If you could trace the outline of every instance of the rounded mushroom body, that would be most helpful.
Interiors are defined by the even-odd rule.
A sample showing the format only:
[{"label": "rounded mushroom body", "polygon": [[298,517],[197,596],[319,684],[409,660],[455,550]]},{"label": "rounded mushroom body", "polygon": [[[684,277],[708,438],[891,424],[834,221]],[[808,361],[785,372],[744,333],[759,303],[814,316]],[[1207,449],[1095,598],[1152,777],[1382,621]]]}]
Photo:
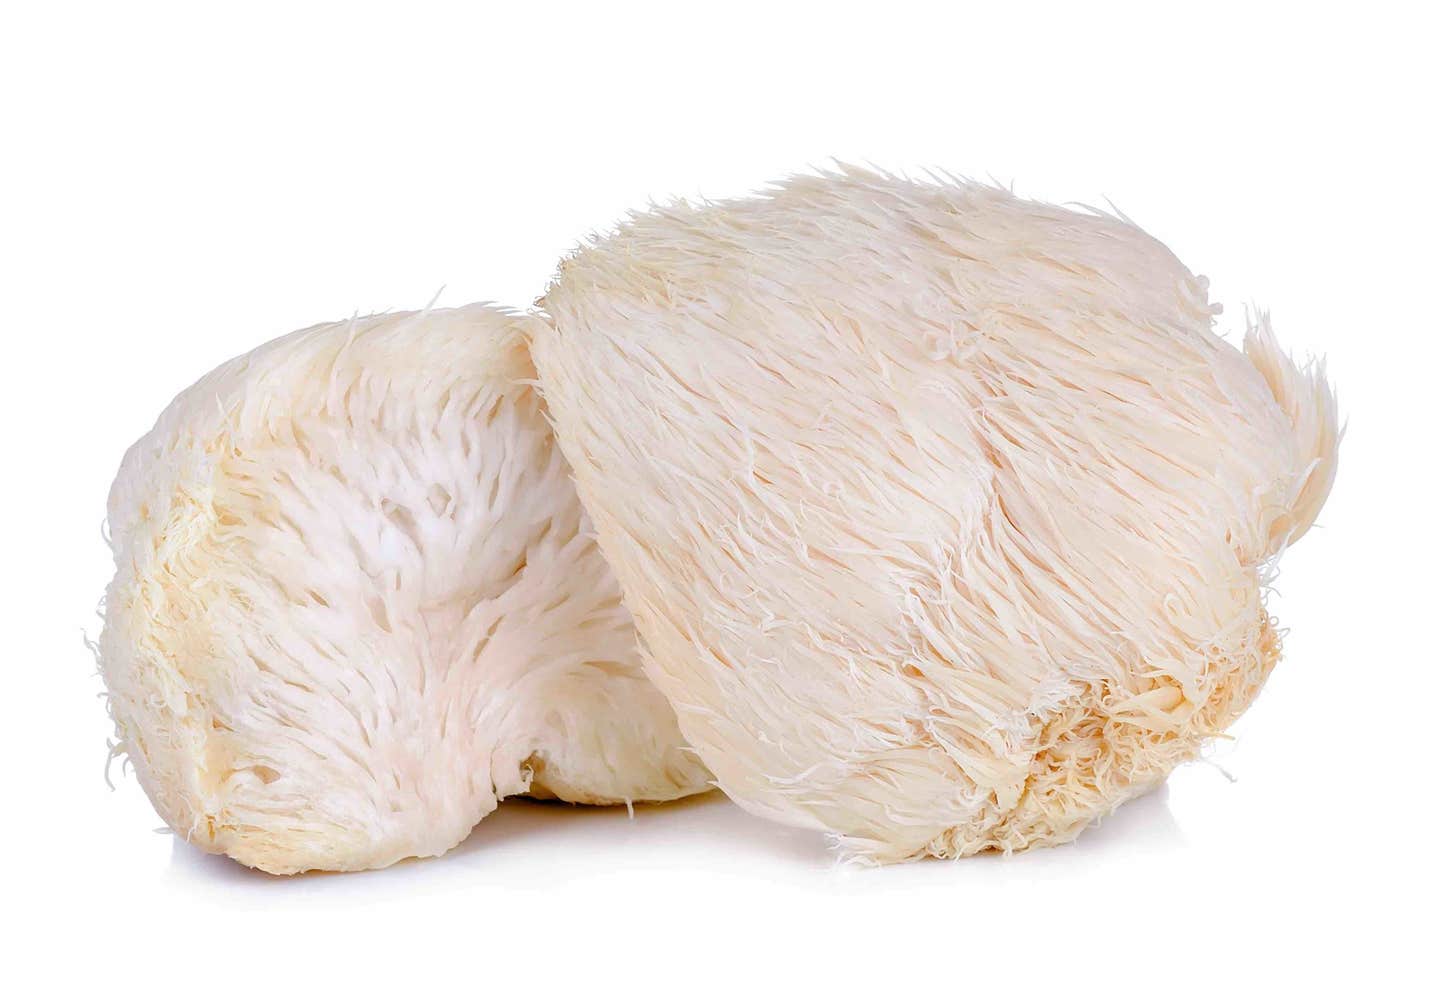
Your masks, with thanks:
[{"label": "rounded mushroom body", "polygon": [[1261,598],[1269,560],[1313,520],[1333,478],[1337,434],[1334,403],[1319,373],[1297,370],[1259,323],[1241,353],[1214,335],[1206,287],[1157,242],[1124,220],[1029,202],[977,184],[932,185],[855,172],[791,181],[756,199],[656,209],[568,258],[542,303],[552,322],[536,330],[533,351],[558,435],[642,637],[647,671],[677,709],[682,729],[728,794],[758,814],[835,833],[849,854],[881,861],[1064,842],[1124,800],[1153,787],[1249,705],[1278,656],[1278,635]]},{"label": "rounded mushroom body", "polygon": [[119,743],[159,813],[176,832],[204,848],[271,872],[366,869],[449,850],[506,795],[526,793],[591,804],[670,799],[703,789],[709,776],[682,743],[671,708],[641,673],[633,627],[594,540],[545,417],[519,320],[482,305],[377,317],[304,329],[225,364],[179,396],[125,458],[109,499],[109,523],[118,571],[108,591],[100,657]]}]

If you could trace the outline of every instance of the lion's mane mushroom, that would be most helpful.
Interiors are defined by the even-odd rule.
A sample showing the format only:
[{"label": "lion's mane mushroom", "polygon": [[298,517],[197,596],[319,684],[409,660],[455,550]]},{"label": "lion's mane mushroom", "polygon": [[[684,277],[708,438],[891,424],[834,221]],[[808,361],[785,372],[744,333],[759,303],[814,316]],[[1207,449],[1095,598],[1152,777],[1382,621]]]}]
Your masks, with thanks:
[{"label": "lion's mane mushroom", "polygon": [[1300,370],[1279,350],[1263,317],[1249,329],[1242,354],[1214,335],[1206,286],[1158,242],[1121,218],[1062,209],[965,182],[925,184],[857,171],[790,181],[755,199],[663,208],[635,217],[566,260],[542,303],[553,325],[537,328],[533,350],[559,439],[642,637],[647,672],[677,708],[682,730],[729,794],[755,813],[835,833],[850,855],[882,861],[1066,842],[1097,817],[1156,784],[1247,708],[1278,658],[1279,638],[1262,596],[1271,560],[1312,523],[1334,479],[1338,435],[1334,400],[1319,369]]},{"label": "lion's mane mushroom", "polygon": [[302,330],[225,364],[180,395],[126,456],[111,493],[108,513],[117,573],[107,592],[100,658],[119,741],[157,810],[174,830],[204,848],[271,872],[365,869],[448,851],[506,795],[525,794],[589,803],[671,799],[703,789],[708,775],[682,744],[671,709],[641,674],[632,624],[593,540],[536,393],[520,320],[484,306],[379,316]]}]

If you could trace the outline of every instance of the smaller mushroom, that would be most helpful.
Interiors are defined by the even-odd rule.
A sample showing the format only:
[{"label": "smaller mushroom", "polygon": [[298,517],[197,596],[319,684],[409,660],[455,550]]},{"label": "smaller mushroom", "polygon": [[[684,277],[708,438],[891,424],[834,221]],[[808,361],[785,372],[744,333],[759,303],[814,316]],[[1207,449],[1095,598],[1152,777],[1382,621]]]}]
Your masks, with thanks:
[{"label": "smaller mushroom", "polygon": [[670,707],[641,674],[632,623],[596,545],[545,417],[523,339],[527,320],[476,304],[458,309],[376,316],[301,330],[224,364],[180,395],[125,457],[108,501],[116,574],[108,589],[99,659],[118,741],[159,814],[179,834],[202,848],[273,873],[374,868],[451,849],[505,796],[521,794],[595,804],[672,799],[705,789],[708,773],[684,746]]}]

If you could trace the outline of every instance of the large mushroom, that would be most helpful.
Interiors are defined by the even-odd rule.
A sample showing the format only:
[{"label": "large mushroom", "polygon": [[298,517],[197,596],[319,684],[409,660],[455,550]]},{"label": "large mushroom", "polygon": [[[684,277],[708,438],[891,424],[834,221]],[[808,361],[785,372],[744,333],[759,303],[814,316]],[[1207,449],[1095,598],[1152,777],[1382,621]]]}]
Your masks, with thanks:
[{"label": "large mushroom", "polygon": [[1122,218],[1026,201],[998,189],[962,182],[923,183],[858,171],[791,180],[755,199],[664,207],[636,216],[567,259],[542,302],[551,323],[535,327],[533,351],[558,436],[643,640],[646,671],[678,710],[681,729],[730,795],[754,813],[833,833],[850,856],[886,861],[1067,842],[1095,818],[1160,782],[1249,706],[1278,658],[1280,640],[1263,598],[1273,560],[1313,522],[1334,477],[1338,436],[1335,403],[1319,368],[1299,369],[1277,346],[1263,317],[1252,325],[1241,352],[1214,334],[1206,287],[1161,244]]}]

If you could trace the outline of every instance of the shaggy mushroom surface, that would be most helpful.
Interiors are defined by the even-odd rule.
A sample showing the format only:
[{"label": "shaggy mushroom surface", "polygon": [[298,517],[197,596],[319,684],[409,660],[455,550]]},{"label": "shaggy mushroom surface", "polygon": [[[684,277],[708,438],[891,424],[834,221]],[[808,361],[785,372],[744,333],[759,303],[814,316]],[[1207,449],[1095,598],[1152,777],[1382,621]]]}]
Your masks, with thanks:
[{"label": "shaggy mushroom surface", "polygon": [[1278,658],[1280,635],[1263,602],[1275,556],[1309,527],[1331,487],[1338,443],[1335,403],[1320,370],[1293,365],[1260,318],[1239,351],[1214,334],[1206,286],[1157,241],[1123,219],[1024,200],[968,182],[921,183],[859,171],[791,180],[754,199],[660,208],[635,217],[567,258],[542,303],[551,323],[535,327],[533,353],[561,444],[643,640],[645,670],[676,707],[682,729],[728,794],[755,813],[833,833],[847,854],[880,862],[1067,842],[1097,817],[1160,782],[1249,706]]},{"label": "shaggy mushroom surface", "polygon": [[307,328],[226,363],[180,395],[125,457],[108,502],[116,574],[107,592],[99,658],[119,744],[159,813],[176,832],[204,849],[274,873],[372,868],[450,850],[506,795],[525,794],[591,804],[671,799],[704,789],[709,775],[682,743],[671,708],[641,674],[633,626],[595,543],[544,414],[523,340],[525,321],[481,305],[383,316]]}]

